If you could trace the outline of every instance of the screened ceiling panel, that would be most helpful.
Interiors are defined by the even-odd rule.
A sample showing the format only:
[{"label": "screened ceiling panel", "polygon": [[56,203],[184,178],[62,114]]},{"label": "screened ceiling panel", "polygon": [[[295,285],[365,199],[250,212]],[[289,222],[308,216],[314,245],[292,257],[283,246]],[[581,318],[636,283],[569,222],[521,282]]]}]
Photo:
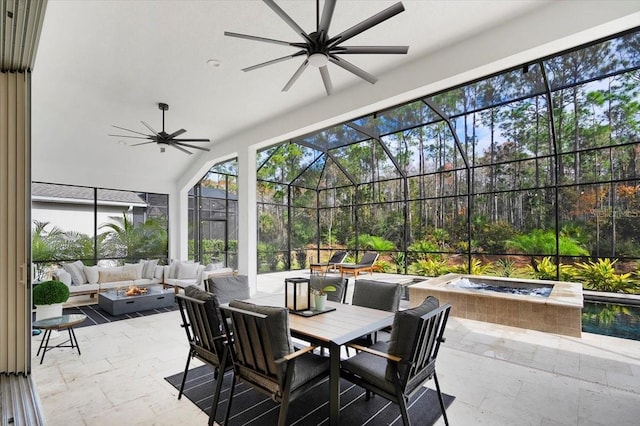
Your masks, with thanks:
[{"label": "screened ceiling panel", "polygon": [[545,84],[539,64],[534,63],[509,71],[457,88],[424,98],[440,108],[448,118],[488,108],[521,99],[545,93]]},{"label": "screened ceiling panel", "polygon": [[372,139],[356,144],[349,145],[332,151],[333,154],[344,168],[355,181],[355,183],[365,183],[384,179],[397,178],[401,175],[381,145],[377,140]]},{"label": "screened ceiling panel", "polygon": [[544,62],[552,90],[589,81],[600,77],[638,68],[640,64],[640,33],[635,32],[615,39],[606,41],[549,59]]},{"label": "screened ceiling panel", "polygon": [[327,158],[319,152],[315,151],[319,156],[318,158],[304,169],[291,183],[291,185],[306,188],[317,189],[324,169]]},{"label": "screened ceiling panel", "polygon": [[[374,116],[369,116],[369,121],[372,121],[376,130],[378,135],[388,135],[394,133],[403,131],[421,125],[441,120],[442,119],[421,100],[418,100],[411,103],[389,110],[381,112]],[[373,126],[370,122],[368,125]]]},{"label": "screened ceiling panel", "polygon": [[238,169],[237,160],[233,160],[227,161],[215,165],[210,169],[208,173],[217,173],[230,175],[237,176],[238,173],[237,170]]},{"label": "screened ceiling panel", "polygon": [[328,150],[359,142],[367,139],[371,136],[366,135],[343,123],[310,135],[303,136],[292,140],[292,142],[311,147],[320,151],[325,152]]},{"label": "screened ceiling panel", "polygon": [[325,189],[341,187],[346,186],[351,186],[354,184],[352,182],[335,163],[332,159],[328,158],[320,179],[318,183],[318,189]]}]

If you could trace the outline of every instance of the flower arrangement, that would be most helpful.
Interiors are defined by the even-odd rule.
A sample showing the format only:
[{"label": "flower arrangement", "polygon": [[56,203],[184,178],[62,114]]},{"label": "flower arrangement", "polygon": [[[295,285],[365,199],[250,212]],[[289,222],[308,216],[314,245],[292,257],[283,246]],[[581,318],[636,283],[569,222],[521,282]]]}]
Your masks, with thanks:
[{"label": "flower arrangement", "polygon": [[324,295],[328,292],[332,292],[337,290],[335,286],[331,285],[320,288],[322,289],[311,288],[311,294],[320,296]]}]

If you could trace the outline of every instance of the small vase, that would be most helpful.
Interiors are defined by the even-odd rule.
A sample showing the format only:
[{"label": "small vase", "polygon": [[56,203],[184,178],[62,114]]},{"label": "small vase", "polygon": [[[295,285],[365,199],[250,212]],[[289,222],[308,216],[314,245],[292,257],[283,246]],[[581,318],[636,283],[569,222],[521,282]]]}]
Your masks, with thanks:
[{"label": "small vase", "polygon": [[327,299],[327,295],[325,294],[323,295],[315,295],[314,300],[315,298],[315,309],[318,310],[323,311],[325,308]]}]

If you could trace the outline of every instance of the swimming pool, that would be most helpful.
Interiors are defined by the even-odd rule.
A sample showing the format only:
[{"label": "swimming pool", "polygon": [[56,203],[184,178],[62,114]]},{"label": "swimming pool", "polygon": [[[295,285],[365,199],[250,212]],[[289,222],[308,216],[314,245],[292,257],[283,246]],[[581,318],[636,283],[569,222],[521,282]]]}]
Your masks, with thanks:
[{"label": "swimming pool", "polygon": [[585,301],[582,313],[582,330],[585,332],[635,340],[640,341],[640,307],[627,305]]}]

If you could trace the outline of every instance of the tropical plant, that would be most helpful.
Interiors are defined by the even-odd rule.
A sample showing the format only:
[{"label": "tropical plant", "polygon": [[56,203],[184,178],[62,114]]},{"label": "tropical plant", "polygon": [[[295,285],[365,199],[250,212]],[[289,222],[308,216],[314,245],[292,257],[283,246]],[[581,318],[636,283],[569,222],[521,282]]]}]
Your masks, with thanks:
[{"label": "tropical plant", "polygon": [[361,248],[375,251],[379,252],[395,250],[395,246],[392,242],[385,239],[381,237],[373,235],[363,234],[358,237],[358,243]]},{"label": "tropical plant", "polygon": [[447,272],[447,262],[442,259],[420,259],[410,265],[410,272],[417,275],[427,276],[432,277],[436,277],[442,275]]},{"label": "tropical plant", "polygon": [[584,288],[590,290],[619,293],[637,293],[640,289],[637,282],[632,277],[631,273],[624,273],[620,274],[616,273],[614,266],[618,259],[613,260],[606,258],[604,259],[598,259],[597,262],[589,261],[585,263],[576,263],[575,266],[574,278],[582,282]]},{"label": "tropical plant", "polygon": [[124,258],[128,261],[134,262],[139,259],[145,257],[166,255],[168,245],[166,226],[163,220],[159,218],[150,218],[136,226],[127,213],[123,213],[121,217],[108,217],[112,221],[102,224],[99,229],[106,231],[100,236],[102,240],[101,251],[101,255],[105,257]]},{"label": "tropical plant", "polygon": [[513,260],[506,258],[502,258],[497,260],[495,264],[493,269],[495,274],[499,276],[508,277],[512,277],[517,273],[517,269]]},{"label": "tropical plant", "polygon": [[411,259],[422,260],[435,259],[439,260],[442,259],[442,254],[438,252],[441,251],[437,244],[431,241],[425,240],[420,240],[415,242],[408,247],[409,257]]},{"label": "tropical plant", "polygon": [[62,282],[54,280],[50,280],[41,283],[34,287],[32,294],[34,305],[48,305],[66,302],[70,295],[69,287]]},{"label": "tropical plant", "polygon": [[[546,256],[540,260],[534,258],[535,266],[527,265],[527,273],[535,279],[546,280],[557,280],[557,268],[551,257]],[[573,275],[571,266],[560,263],[560,281],[566,281],[571,279]]]},{"label": "tropical plant", "polygon": [[468,262],[466,262],[464,264],[452,267],[451,272],[463,274],[480,275],[491,275],[493,271],[491,264],[483,264],[482,261],[476,258],[472,258],[470,266]]},{"label": "tropical plant", "polygon": [[93,240],[88,235],[73,231],[64,231],[58,227],[54,226],[50,227],[50,222],[47,222],[34,220],[34,225],[31,238],[32,252],[32,259],[36,268],[34,279],[42,279],[45,275],[47,266],[52,264],[59,260],[82,259],[88,259],[93,257]]},{"label": "tropical plant", "polygon": [[[533,255],[552,255],[556,254],[556,240],[555,231],[536,229],[527,234],[519,235],[511,239],[506,241],[506,246],[521,253]],[[558,243],[559,249],[559,254],[563,256],[586,256],[590,254],[577,240],[565,235],[560,235]]]}]

